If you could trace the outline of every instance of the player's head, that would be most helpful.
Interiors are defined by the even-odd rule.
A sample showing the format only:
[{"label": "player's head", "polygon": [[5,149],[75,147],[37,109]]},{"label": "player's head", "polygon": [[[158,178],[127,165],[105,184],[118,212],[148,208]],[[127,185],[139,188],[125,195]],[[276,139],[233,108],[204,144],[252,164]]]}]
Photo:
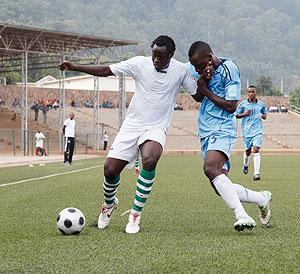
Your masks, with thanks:
[{"label": "player's head", "polygon": [[256,87],[257,86],[251,85],[248,87],[248,98],[251,100],[255,100],[256,98],[256,90],[257,92]]},{"label": "player's head", "polygon": [[203,71],[208,63],[208,62],[212,61],[212,50],[210,46],[206,43],[202,41],[195,41],[190,47],[188,54],[190,63],[194,66],[199,75],[201,75]]},{"label": "player's head", "polygon": [[153,64],[156,70],[158,71],[163,69],[167,67],[170,62],[170,60],[174,54],[176,48],[174,40],[170,37],[166,35],[160,35],[153,41],[151,45],[152,51],[152,58]]},{"label": "player's head", "polygon": [[69,115],[70,119],[72,120],[74,117],[75,116],[73,112],[72,111]]}]

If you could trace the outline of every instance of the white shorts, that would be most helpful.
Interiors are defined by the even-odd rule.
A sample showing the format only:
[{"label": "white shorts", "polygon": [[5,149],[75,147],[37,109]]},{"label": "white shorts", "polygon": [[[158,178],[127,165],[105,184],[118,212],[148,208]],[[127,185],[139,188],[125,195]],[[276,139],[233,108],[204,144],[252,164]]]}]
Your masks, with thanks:
[{"label": "white shorts", "polygon": [[139,146],[148,140],[155,141],[159,143],[163,149],[165,144],[166,138],[166,130],[158,128],[145,130],[135,130],[137,129],[130,130],[121,128],[114,141],[108,153],[107,158],[114,158],[127,161],[129,162],[129,168],[134,165],[135,161],[139,158]]}]

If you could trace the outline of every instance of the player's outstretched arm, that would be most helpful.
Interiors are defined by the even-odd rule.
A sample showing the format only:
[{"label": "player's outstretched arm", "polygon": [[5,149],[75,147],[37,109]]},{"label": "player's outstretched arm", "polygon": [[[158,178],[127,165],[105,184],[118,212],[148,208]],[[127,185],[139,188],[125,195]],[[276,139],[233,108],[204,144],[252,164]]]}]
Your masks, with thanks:
[{"label": "player's outstretched arm", "polygon": [[93,65],[84,65],[74,64],[68,61],[64,61],[59,65],[59,69],[62,70],[77,71],[82,72],[96,76],[105,77],[113,75],[112,71],[111,71],[109,66]]},{"label": "player's outstretched arm", "polygon": [[226,100],[218,96],[213,93],[208,89],[208,85],[206,81],[204,79],[200,78],[197,83],[198,87],[197,94],[198,92],[203,96],[205,96],[210,100],[216,105],[228,112],[230,113],[234,113],[236,111],[238,103],[238,100]]}]

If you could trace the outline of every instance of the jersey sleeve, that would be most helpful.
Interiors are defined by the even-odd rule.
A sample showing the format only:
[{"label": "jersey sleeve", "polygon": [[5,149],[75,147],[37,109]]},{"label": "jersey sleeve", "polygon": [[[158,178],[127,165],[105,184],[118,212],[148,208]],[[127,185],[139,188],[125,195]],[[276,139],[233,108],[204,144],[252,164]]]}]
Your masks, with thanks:
[{"label": "jersey sleeve", "polygon": [[267,114],[268,112],[268,110],[265,104],[264,103],[261,109],[261,113],[263,114]]},{"label": "jersey sleeve", "polygon": [[244,109],[243,102],[241,102],[238,107],[235,113],[235,115],[244,113]]},{"label": "jersey sleeve", "polygon": [[118,62],[120,63],[113,64],[109,66],[112,72],[115,76],[120,76],[123,74],[130,77],[135,78],[137,74],[138,70],[138,67],[143,57],[142,56],[138,56],[128,59],[129,60]]},{"label": "jersey sleeve", "polygon": [[189,62],[185,63],[186,66],[194,78],[198,80],[200,77],[200,76],[196,71],[194,66]]},{"label": "jersey sleeve", "polygon": [[186,69],[183,80],[182,85],[182,86],[187,93],[191,95],[195,95],[197,91],[197,83],[196,79],[192,76],[191,72],[187,69]]},{"label": "jersey sleeve", "polygon": [[226,67],[225,69],[227,73],[225,88],[225,99],[228,100],[240,100],[241,96],[241,85],[239,69],[238,68],[234,63],[230,62],[224,66]]}]

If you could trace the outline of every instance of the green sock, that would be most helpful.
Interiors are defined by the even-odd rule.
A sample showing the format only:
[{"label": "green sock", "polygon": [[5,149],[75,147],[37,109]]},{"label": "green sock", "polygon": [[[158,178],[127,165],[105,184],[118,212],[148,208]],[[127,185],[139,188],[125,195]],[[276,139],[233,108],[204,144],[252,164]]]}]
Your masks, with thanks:
[{"label": "green sock", "polygon": [[137,179],[136,190],[135,199],[132,208],[133,213],[138,214],[140,215],[147,200],[149,194],[150,194],[153,183],[155,176],[155,170],[149,171],[142,169]]},{"label": "green sock", "polygon": [[114,178],[113,179],[104,177],[103,188],[105,204],[106,207],[110,207],[113,205],[115,198],[117,190],[118,185],[119,187],[120,181],[120,176],[117,176]]}]

